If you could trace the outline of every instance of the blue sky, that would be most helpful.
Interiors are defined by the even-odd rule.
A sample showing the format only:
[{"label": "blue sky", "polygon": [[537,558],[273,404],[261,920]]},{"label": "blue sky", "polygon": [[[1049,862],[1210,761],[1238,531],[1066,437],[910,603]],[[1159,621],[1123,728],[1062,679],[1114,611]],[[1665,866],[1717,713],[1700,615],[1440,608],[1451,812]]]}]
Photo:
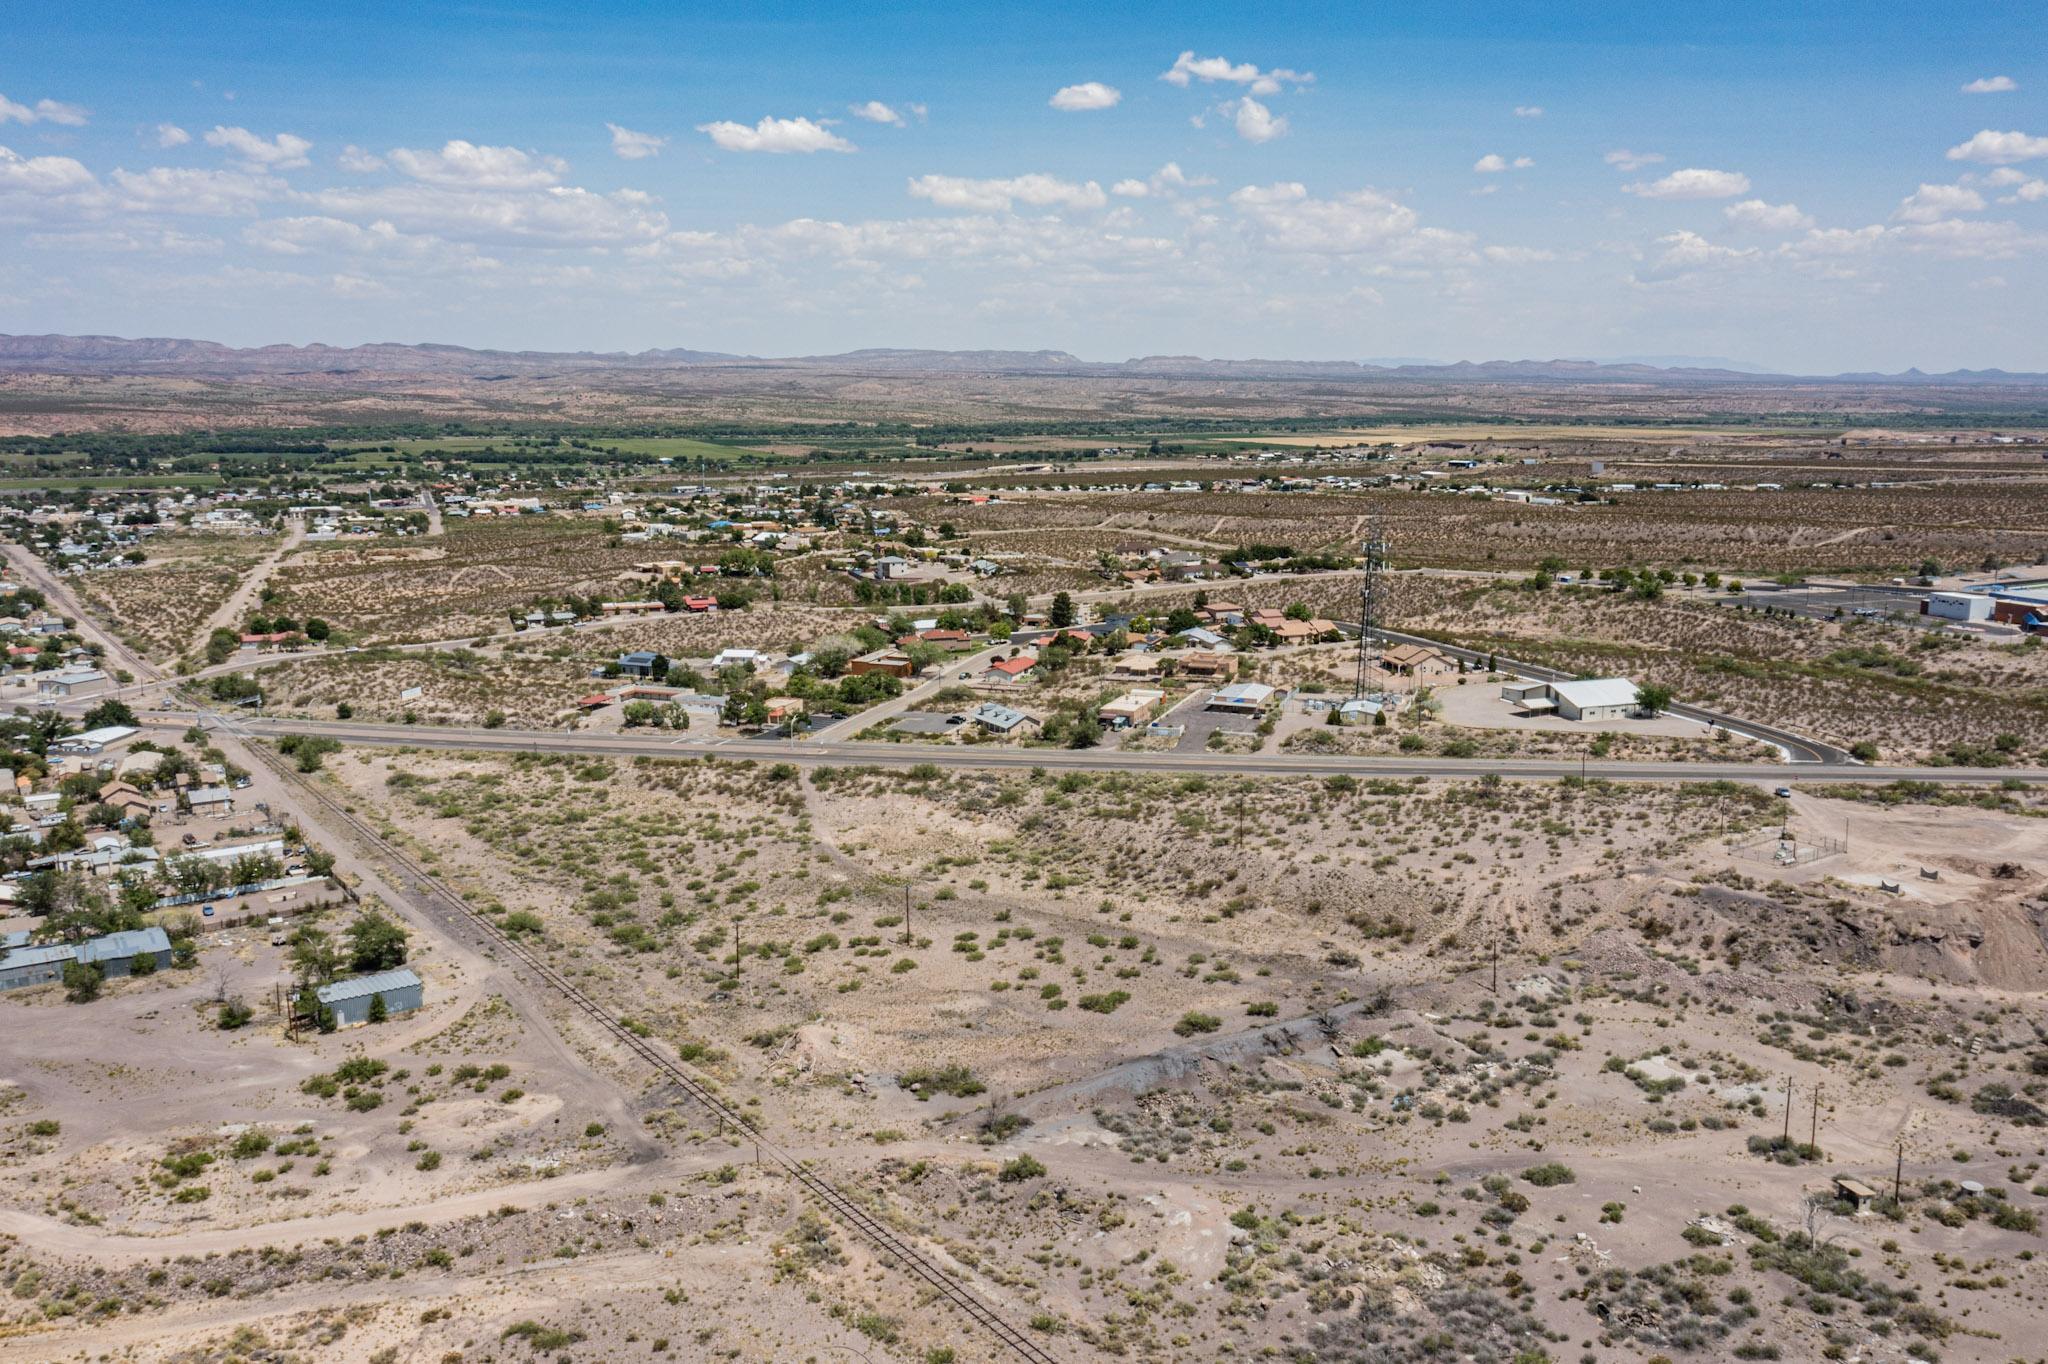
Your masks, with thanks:
[{"label": "blue sky", "polygon": [[1636,5],[852,5],[14,5],[0,21],[0,331],[199,336],[236,343],[396,340],[542,349],[699,348],[765,354],[819,353],[872,345],[1065,349],[1094,360],[1160,353],[1303,358],[1702,355],[1812,372],[1954,366],[2048,369],[2048,74],[2036,5],[1776,4],[1674,14]]}]

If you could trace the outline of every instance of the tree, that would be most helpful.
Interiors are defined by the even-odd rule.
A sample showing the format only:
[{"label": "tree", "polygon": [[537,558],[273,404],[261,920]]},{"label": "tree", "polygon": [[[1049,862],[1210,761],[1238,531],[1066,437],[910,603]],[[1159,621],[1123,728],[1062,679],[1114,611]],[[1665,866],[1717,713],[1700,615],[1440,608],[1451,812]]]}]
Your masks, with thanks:
[{"label": "tree", "polygon": [[382,993],[372,995],[366,1014],[366,1021],[371,1024],[382,1024],[388,1020],[388,1008]]},{"label": "tree", "polygon": [[1641,711],[1653,715],[1666,710],[1672,702],[1673,696],[1671,688],[1662,684],[1646,683],[1638,686],[1636,694],[1636,704]]},{"label": "tree", "polygon": [[328,622],[320,618],[309,618],[304,627],[304,633],[311,640],[318,642],[324,642],[330,638],[331,628]]},{"label": "tree", "polygon": [[1055,627],[1064,628],[1074,625],[1077,619],[1076,609],[1070,594],[1063,591],[1054,595],[1049,614],[1049,621]]},{"label": "tree", "polygon": [[125,702],[116,698],[109,698],[88,710],[82,718],[83,728],[90,730],[113,726],[134,726],[137,718],[132,708]]},{"label": "tree", "polygon": [[323,984],[334,979],[342,962],[339,951],[327,933],[310,925],[301,928],[294,934],[290,946],[290,956],[296,975],[304,986]]},{"label": "tree", "polygon": [[67,1000],[74,1003],[90,1002],[99,996],[104,980],[104,968],[95,962],[90,964],[74,960],[65,964],[62,970],[62,981],[65,988]]},{"label": "tree", "polygon": [[1289,604],[1284,610],[1283,614],[1285,618],[1296,621],[1305,622],[1313,620],[1313,614],[1309,606],[1305,603],[1297,601]]},{"label": "tree", "polygon": [[355,972],[364,973],[393,969],[406,963],[408,934],[403,927],[383,915],[372,912],[360,916],[346,931],[350,942],[350,965]]},{"label": "tree", "polygon": [[24,881],[19,903],[26,912],[43,915],[40,935],[44,940],[73,942],[119,930],[143,927],[140,912],[108,902],[103,882],[83,873],[45,872]]}]

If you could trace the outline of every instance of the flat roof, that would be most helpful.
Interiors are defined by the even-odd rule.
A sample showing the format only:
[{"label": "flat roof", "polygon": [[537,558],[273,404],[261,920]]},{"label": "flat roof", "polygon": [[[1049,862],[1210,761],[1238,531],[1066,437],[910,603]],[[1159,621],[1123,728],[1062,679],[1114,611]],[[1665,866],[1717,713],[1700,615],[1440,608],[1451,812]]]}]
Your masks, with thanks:
[{"label": "flat roof", "polygon": [[122,741],[139,733],[139,728],[131,726],[114,725],[101,727],[57,740],[54,746],[94,745],[105,746]]}]

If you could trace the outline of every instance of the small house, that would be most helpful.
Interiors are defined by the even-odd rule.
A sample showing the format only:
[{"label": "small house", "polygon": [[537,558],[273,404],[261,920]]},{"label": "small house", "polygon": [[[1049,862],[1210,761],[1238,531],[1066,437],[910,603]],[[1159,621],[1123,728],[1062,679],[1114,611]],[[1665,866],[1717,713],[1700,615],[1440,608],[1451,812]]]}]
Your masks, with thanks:
[{"label": "small house", "polygon": [[981,676],[982,683],[988,685],[1013,685],[1022,682],[1037,664],[1035,656],[1019,655],[1005,659],[998,659],[991,663]]},{"label": "small house", "polygon": [[1157,689],[1133,688],[1099,706],[1097,713],[1099,721],[1113,729],[1122,729],[1149,723],[1165,693]]},{"label": "small house", "polygon": [[884,673],[901,678],[911,677],[915,670],[915,663],[907,654],[895,649],[881,649],[852,659],[847,665],[847,672],[851,674]]},{"label": "small house", "polygon": [[1420,677],[1444,675],[1456,671],[1456,662],[1439,650],[1425,646],[1403,643],[1388,649],[1381,655],[1381,665],[1387,671],[1404,676]]},{"label": "small house", "polygon": [[640,678],[651,678],[656,676],[656,667],[662,660],[662,656],[654,651],[641,650],[622,654],[617,660],[617,665],[622,675]]},{"label": "small house", "polygon": [[971,715],[973,722],[989,732],[1006,735],[1038,728],[1038,722],[1028,714],[1014,708],[991,702],[980,705]]}]

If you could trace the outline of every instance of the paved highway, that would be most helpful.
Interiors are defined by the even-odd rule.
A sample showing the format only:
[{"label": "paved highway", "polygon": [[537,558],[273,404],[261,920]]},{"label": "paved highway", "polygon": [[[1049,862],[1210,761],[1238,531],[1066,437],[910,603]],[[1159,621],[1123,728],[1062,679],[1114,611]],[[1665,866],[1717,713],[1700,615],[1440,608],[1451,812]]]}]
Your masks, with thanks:
[{"label": "paved highway", "polygon": [[[807,766],[862,765],[906,768],[926,763],[944,769],[1150,772],[1170,775],[1259,776],[1329,776],[1344,774],[1370,778],[1474,778],[1488,774],[1534,780],[1580,777],[1619,782],[1697,782],[1733,779],[1775,786],[1789,780],[1882,783],[1905,779],[1980,784],[2017,780],[2048,783],[2048,769],[1919,768],[1836,763],[1803,764],[1795,769],[1770,763],[1588,762],[1549,760],[1464,760],[1439,757],[1339,757],[1285,754],[1125,753],[1110,749],[1008,749],[982,746],[732,739],[695,740],[658,731],[612,734],[429,726],[403,726],[238,716],[226,722],[235,733],[256,738],[293,734],[326,736],[353,745],[509,752],[549,752],[598,756],[777,761]],[[183,729],[188,719],[146,717],[146,723]]]}]

